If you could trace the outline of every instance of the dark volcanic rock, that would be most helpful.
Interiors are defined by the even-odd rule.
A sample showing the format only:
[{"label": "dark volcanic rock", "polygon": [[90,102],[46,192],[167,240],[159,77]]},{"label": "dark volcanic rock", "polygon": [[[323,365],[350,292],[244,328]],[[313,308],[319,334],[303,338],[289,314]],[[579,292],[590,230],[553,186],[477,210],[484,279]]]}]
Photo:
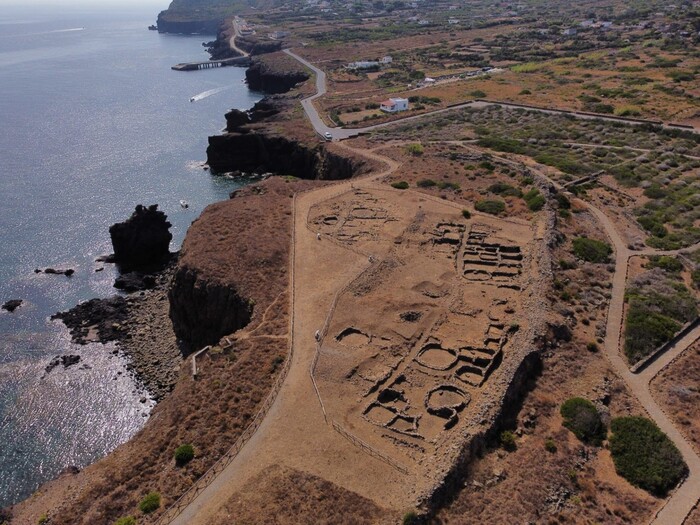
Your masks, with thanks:
[{"label": "dark volcanic rock", "polygon": [[173,14],[168,11],[163,11],[158,15],[157,22],[157,28],[159,33],[194,34],[212,34],[218,31],[222,21],[220,18],[210,19],[199,19],[195,9],[191,14],[191,19],[177,19],[178,13]]},{"label": "dark volcanic rock", "polygon": [[230,132],[236,132],[246,133],[244,126],[262,121],[279,113],[280,111],[280,104],[284,104],[284,102],[274,97],[266,97],[258,101],[248,112],[234,109],[225,115],[227,124],[226,130]]},{"label": "dark volcanic rock", "polygon": [[79,355],[64,355],[54,357],[49,364],[45,368],[46,373],[50,373],[53,369],[59,365],[63,365],[64,369],[79,363],[81,358]]},{"label": "dark volcanic rock", "polygon": [[147,207],[138,205],[129,219],[125,222],[112,225],[109,230],[114,250],[115,260],[124,270],[137,269],[157,269],[163,267],[169,258],[169,246],[172,236],[169,230],[171,223],[167,221],[167,216],[162,211],[158,211],[157,204]]},{"label": "dark volcanic rock", "polygon": [[296,84],[308,80],[309,74],[304,71],[280,71],[271,69],[265,62],[255,61],[246,71],[246,80],[250,89],[256,91],[261,91],[267,93],[284,93],[293,88]]},{"label": "dark volcanic rock", "polygon": [[74,343],[85,344],[93,341],[87,339],[91,326],[96,328],[97,340],[103,343],[120,339],[124,334],[123,324],[128,318],[127,302],[121,295],[105,299],[93,299],[80,304],[65,312],[60,312],[53,315],[51,319],[61,319],[70,331]]},{"label": "dark volcanic rock", "polygon": [[226,120],[227,124],[226,131],[232,131],[236,130],[245,125],[251,123],[251,121],[248,112],[239,110],[237,109],[233,109],[225,115]]},{"label": "dark volcanic rock", "polygon": [[5,302],[2,306],[2,310],[3,309],[9,312],[14,312],[23,302],[22,300],[18,299],[12,299],[14,300],[9,300]]},{"label": "dark volcanic rock", "polygon": [[70,268],[65,270],[55,269],[50,267],[43,270],[39,269],[34,269],[34,273],[42,273],[53,275],[64,275],[70,277],[75,273],[75,270]]},{"label": "dark volcanic rock", "polygon": [[156,277],[151,274],[145,274],[138,272],[128,272],[117,277],[114,283],[115,288],[129,292],[145,290],[154,288],[156,284]]},{"label": "dark volcanic rock", "polygon": [[214,172],[221,173],[237,171],[262,173],[269,172],[286,175],[291,175],[305,179],[337,180],[350,178],[364,171],[364,163],[332,153],[322,145],[310,148],[288,138],[268,135],[264,133],[250,132],[248,133],[230,133],[223,135],[209,137],[209,146],[207,150],[207,163]]},{"label": "dark volcanic rock", "polygon": [[202,278],[194,271],[182,266],[176,273],[169,293],[170,315],[177,337],[184,341],[190,351],[218,342],[221,337],[247,325],[250,321],[253,306],[239,295],[238,291],[231,285],[227,286]]}]

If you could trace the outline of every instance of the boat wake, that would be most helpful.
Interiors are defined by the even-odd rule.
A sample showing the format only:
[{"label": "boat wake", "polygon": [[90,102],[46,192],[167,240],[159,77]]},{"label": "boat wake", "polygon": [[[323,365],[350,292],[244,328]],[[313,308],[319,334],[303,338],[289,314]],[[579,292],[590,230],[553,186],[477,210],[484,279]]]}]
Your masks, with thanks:
[{"label": "boat wake", "polygon": [[84,26],[79,28],[73,28],[56,30],[50,31],[45,34],[48,34],[61,33],[70,32],[83,31],[85,30]]},{"label": "boat wake", "polygon": [[231,88],[233,86],[228,86],[224,87],[221,87],[209,90],[201,93],[190,98],[190,102],[196,102],[204,99],[211,96],[215,95]]},{"label": "boat wake", "polygon": [[74,28],[54,30],[16,35],[11,34],[7,35],[0,35],[0,38],[20,38],[38,36],[55,34],[64,33],[68,33],[84,31],[85,30],[84,26],[79,28]]}]

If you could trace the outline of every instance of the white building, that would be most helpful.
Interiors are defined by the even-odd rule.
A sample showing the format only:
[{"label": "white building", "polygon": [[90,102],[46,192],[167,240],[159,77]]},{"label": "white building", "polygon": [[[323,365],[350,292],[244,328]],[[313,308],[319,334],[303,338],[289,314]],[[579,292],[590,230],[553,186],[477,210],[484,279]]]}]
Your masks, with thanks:
[{"label": "white building", "polygon": [[285,38],[289,36],[290,32],[288,31],[274,31],[268,35],[270,39],[275,40],[280,40]]},{"label": "white building", "polygon": [[350,63],[346,67],[349,69],[370,69],[374,68],[379,67],[380,63],[377,61],[359,61]]},{"label": "white building", "polygon": [[388,64],[392,63],[393,59],[391,56],[385,56],[381,58],[380,62],[383,64]]},{"label": "white building", "polygon": [[409,110],[409,104],[408,99],[404,98],[391,98],[386,100],[380,104],[380,109],[385,112],[390,113],[394,113]]}]

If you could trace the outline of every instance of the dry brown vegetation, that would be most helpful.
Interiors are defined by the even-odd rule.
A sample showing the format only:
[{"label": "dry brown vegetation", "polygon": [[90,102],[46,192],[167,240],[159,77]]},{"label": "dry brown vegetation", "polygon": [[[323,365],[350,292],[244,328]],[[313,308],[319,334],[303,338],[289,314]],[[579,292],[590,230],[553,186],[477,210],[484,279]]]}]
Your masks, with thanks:
[{"label": "dry brown vegetation", "polygon": [[[475,202],[482,200],[502,200],[506,206],[503,216],[531,219],[533,215],[523,198],[514,193],[524,194],[535,187],[524,168],[501,162],[484,151],[466,144],[434,143],[420,141],[406,142],[381,148],[380,153],[403,163],[402,168],[386,180],[390,183],[406,181],[413,189],[457,203],[473,211]],[[414,156],[408,151],[411,144],[421,144],[424,153]],[[498,184],[512,186],[512,190],[501,194],[490,189]],[[368,142],[368,147],[377,147],[377,142]]]},{"label": "dry brown vegetation", "polygon": [[[585,446],[563,427],[559,409],[562,402],[569,397],[578,396],[592,400],[607,420],[613,417],[642,413],[636,399],[630,396],[623,382],[616,377],[603,354],[587,350],[587,345],[594,336],[594,323],[583,323],[592,314],[562,301],[555,289],[550,297],[553,308],[561,313],[561,323],[571,329],[571,340],[557,339],[550,333],[551,349],[545,352],[542,376],[533,379],[532,390],[527,396],[513,426],[517,435],[515,451],[508,453],[500,449],[492,449],[473,464],[467,475],[465,486],[433,519],[435,524],[498,523],[511,522],[514,515],[524,523],[620,523],[643,522],[652,516],[658,501],[641,490],[634,488],[617,475],[607,449]],[[564,270],[555,266],[554,281],[573,283],[585,291],[600,286],[604,289],[610,278],[605,266],[587,264],[579,268]],[[580,212],[573,220],[560,222],[558,228],[566,240],[585,233],[589,237],[603,236],[590,216]],[[554,261],[571,259],[569,242],[562,242],[554,251]],[[603,319],[607,304],[605,300],[593,314]],[[554,452],[545,451],[545,440],[550,440],[558,449]]]},{"label": "dry brown vegetation", "polygon": [[[179,380],[173,392],[157,406],[143,430],[109,456],[77,474],[67,474],[43,487],[40,491],[14,509],[14,523],[35,523],[45,512],[52,523],[71,524],[110,523],[121,516],[130,515],[139,516],[139,523],[147,522],[138,509],[137,504],[146,493],[157,490],[162,496],[162,509],[172,503],[230,447],[246,427],[269,390],[286,355],[288,342],[285,336],[288,328],[287,267],[291,221],[291,194],[314,183],[274,178],[266,182],[241,190],[236,198],[208,207],[199,221],[207,229],[193,227],[183,248],[183,262],[200,267],[205,273],[234,281],[245,296],[256,303],[250,325],[236,336],[232,350],[224,352],[217,348],[198,359],[199,375],[195,381],[191,378],[189,361],[183,362]],[[173,458],[175,448],[187,442],[195,447],[195,458],[185,466],[177,467]],[[267,264],[273,258],[283,262],[272,271]],[[275,340],[267,335],[282,336]]]},{"label": "dry brown vegetation", "polygon": [[657,375],[652,384],[655,397],[698,451],[700,451],[700,343],[696,342],[671,364]]}]

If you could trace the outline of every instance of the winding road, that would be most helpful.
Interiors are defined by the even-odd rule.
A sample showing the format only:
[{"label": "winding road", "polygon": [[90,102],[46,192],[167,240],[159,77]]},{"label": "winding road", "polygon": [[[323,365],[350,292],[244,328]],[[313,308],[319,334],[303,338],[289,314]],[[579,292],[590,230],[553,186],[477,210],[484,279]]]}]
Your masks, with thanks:
[{"label": "winding road", "polygon": [[[631,252],[623,241],[612,220],[602,211],[590,203],[583,202],[603,226],[615,249],[615,269],[604,344],[607,357],[617,373],[622,378],[648,414],[678,447],[689,469],[688,477],[670,497],[657,513],[651,523],[655,525],[682,524],[700,499],[700,458],[694,449],[656,402],[651,393],[650,384],[654,377],[692,344],[700,338],[700,327],[694,329],[638,374],[632,373],[621,353],[625,290],[627,283],[627,272],[630,256],[641,255],[677,253],[681,251],[665,252],[650,250],[642,252]],[[326,73],[290,50],[284,50],[287,54],[312,70],[316,76],[316,94],[303,100],[302,105],[315,130],[321,135],[329,132],[334,140],[342,140],[394,124],[400,124],[428,116],[465,108],[483,108],[497,103],[482,101],[474,101],[399,120],[358,129],[332,128],[324,123],[313,103],[317,99],[326,93]],[[609,117],[531,107],[524,108],[551,114],[565,114],[584,119],[599,119],[635,125],[635,122]],[[517,104],[499,103],[503,106],[525,107]],[[540,172],[540,174],[556,186],[560,186]],[[664,124],[664,128],[678,128]]]},{"label": "winding road", "polygon": [[[641,125],[647,122],[630,119],[573,111],[552,109],[513,103],[482,100],[474,100],[427,112],[361,128],[331,127],[324,122],[313,103],[317,99],[323,96],[327,91],[326,73],[289,49],[284,49],[285,53],[314,72],[316,79],[316,94],[302,100],[303,107],[315,131],[323,138],[327,132],[331,135],[333,140],[341,140],[354,137],[389,126],[403,123],[443,113],[467,108],[480,109],[492,106],[499,106],[517,108],[549,114],[558,115],[567,115],[584,120],[598,120],[635,125]],[[662,128],[679,130],[684,128],[662,123]],[[698,128],[687,128],[696,132],[700,131]]]},{"label": "winding road", "polygon": [[[350,150],[385,163],[386,170],[359,180],[345,181],[300,194],[294,200],[290,284],[292,288],[291,365],[282,387],[258,429],[236,457],[171,523],[179,525],[208,525],[230,498],[269,466],[279,464],[308,471],[375,501],[381,507],[405,509],[411,501],[418,480],[365,453],[347,440],[326,423],[317,403],[309,369],[315,354],[314,331],[324,324],[325,315],[334,295],[351,276],[355,276],[367,266],[367,259],[344,249],[325,239],[319,240],[307,226],[307,218],[312,206],[359,185],[372,182],[398,169],[399,164],[378,154],[342,145]],[[700,498],[700,458],[652,397],[650,383],[654,376],[700,337],[700,327],[689,333],[638,375],[631,373],[620,352],[624,299],[629,258],[641,252],[630,252],[610,218],[590,203],[584,203],[601,223],[615,248],[615,269],[605,342],[606,356],[649,415],[677,446],[688,465],[689,476],[670,497],[652,520],[653,525],[681,525]],[[284,52],[315,72],[317,93],[301,102],[316,132],[323,136],[327,131],[337,141],[380,128],[460,108],[490,106],[492,102],[476,101],[391,122],[359,129],[332,128],[324,124],[313,103],[326,92],[326,74],[288,49]],[[549,113],[564,113],[559,111],[532,108]],[[342,257],[343,265],[333,264]]]}]

